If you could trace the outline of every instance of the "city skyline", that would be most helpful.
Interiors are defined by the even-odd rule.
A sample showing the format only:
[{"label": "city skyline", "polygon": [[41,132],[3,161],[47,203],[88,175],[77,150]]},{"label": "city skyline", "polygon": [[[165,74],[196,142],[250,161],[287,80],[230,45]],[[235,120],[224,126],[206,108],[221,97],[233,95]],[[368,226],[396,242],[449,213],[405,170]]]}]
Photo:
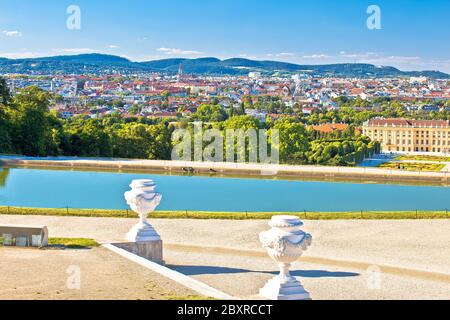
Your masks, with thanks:
[{"label": "city skyline", "polygon": [[[110,3],[99,1],[92,3],[85,1],[44,1],[45,5],[26,1],[19,3],[4,0],[0,2],[0,39],[2,43],[0,57],[15,58],[26,58],[87,53],[102,53],[122,56],[134,61],[144,61],[178,57],[193,58],[212,56],[222,59],[240,57],[257,60],[275,60],[300,64],[365,63],[394,66],[402,70],[438,70],[450,73],[450,59],[447,55],[450,45],[444,39],[450,27],[445,15],[450,6],[446,1],[435,0],[432,5],[419,1],[343,1],[318,1],[311,3],[304,1],[216,1],[210,2],[201,0],[190,3],[174,0],[163,3],[136,0],[132,6],[121,0]],[[381,30],[368,30],[366,23],[368,17],[367,8],[375,3],[381,10]],[[73,4],[80,8],[81,29],[71,30],[67,29],[68,9]]]}]

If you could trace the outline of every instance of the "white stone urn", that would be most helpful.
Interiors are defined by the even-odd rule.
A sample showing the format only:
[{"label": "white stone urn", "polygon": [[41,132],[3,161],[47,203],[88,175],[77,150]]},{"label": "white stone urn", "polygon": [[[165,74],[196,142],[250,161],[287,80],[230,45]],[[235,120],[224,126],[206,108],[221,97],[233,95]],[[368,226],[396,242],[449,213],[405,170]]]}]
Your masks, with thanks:
[{"label": "white stone urn", "polygon": [[130,183],[131,190],[124,193],[124,195],[128,205],[130,206],[133,211],[139,214],[140,219],[139,223],[130,230],[126,237],[129,242],[142,242],[159,241],[162,239],[155,230],[147,221],[147,217],[149,213],[153,212],[160,203],[162,196],[161,194],[156,192],[156,184],[151,180],[133,180],[131,184]]},{"label": "white stone urn", "polygon": [[292,216],[273,216],[269,224],[273,229],[260,233],[260,240],[263,246],[267,251],[269,255],[278,265],[280,269],[280,274],[269,281],[260,291],[260,295],[265,298],[272,300],[311,300],[310,295],[296,278],[290,275],[289,269],[292,263],[299,259],[305,250],[311,245],[312,239],[311,235],[306,233],[301,230],[302,223],[298,217]]}]

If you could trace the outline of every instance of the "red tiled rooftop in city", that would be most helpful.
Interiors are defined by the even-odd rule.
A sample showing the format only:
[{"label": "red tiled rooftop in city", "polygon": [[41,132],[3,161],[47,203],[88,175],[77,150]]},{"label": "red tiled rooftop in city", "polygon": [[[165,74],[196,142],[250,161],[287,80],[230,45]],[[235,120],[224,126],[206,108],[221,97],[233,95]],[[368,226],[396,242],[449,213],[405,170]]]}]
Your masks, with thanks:
[{"label": "red tiled rooftop in city", "polygon": [[321,124],[323,125],[313,126],[313,128],[316,132],[317,131],[324,133],[329,133],[337,131],[345,131],[348,127],[348,125],[346,124]]}]

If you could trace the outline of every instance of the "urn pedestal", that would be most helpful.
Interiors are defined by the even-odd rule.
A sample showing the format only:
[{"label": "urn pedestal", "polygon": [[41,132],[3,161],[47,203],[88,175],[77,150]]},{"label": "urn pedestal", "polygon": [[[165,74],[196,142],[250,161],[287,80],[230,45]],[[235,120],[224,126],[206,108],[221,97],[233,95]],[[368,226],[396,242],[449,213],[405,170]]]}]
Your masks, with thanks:
[{"label": "urn pedestal", "polygon": [[125,250],[139,256],[149,260],[160,264],[164,264],[163,255],[163,244],[162,239],[158,241],[135,242],[121,243],[114,244],[115,246]]},{"label": "urn pedestal", "polygon": [[131,190],[125,193],[125,199],[133,211],[139,214],[139,223],[132,227],[126,236],[128,243],[116,244],[117,246],[122,248],[137,255],[159,263],[163,263],[163,244],[161,238],[154,228],[147,220],[147,216],[157,208],[163,196],[155,191],[156,187],[155,183],[151,180],[135,180],[130,184]]},{"label": "urn pedestal", "polygon": [[140,221],[137,225],[133,226],[131,230],[127,233],[126,238],[128,241],[135,242],[159,241],[162,240],[160,236],[152,226],[146,221]]},{"label": "urn pedestal", "polygon": [[291,264],[297,260],[308,247],[311,243],[312,239],[311,235],[303,232],[300,228],[303,224],[298,217],[292,216],[274,216],[269,224],[273,229],[260,233],[260,240],[263,246],[267,251],[269,255],[278,265],[280,269],[280,274],[269,281],[260,291],[260,295],[265,298],[272,300],[311,300],[310,295],[296,278],[292,276],[289,271]]}]

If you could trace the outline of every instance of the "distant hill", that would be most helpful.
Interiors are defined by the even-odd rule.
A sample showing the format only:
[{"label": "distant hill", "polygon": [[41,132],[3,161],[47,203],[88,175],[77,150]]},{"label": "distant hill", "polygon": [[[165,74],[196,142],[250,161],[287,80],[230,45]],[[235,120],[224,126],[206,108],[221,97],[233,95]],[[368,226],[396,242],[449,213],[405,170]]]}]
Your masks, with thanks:
[{"label": "distant hill", "polygon": [[186,74],[207,75],[245,75],[252,71],[257,71],[266,74],[281,74],[308,73],[319,76],[354,77],[400,77],[423,76],[434,78],[449,79],[450,75],[439,71],[418,71],[406,72],[393,67],[385,66],[377,66],[369,64],[350,63],[322,65],[304,65],[275,61],[258,61],[240,58],[234,58],[222,60],[213,57],[193,59],[176,58],[141,62],[133,62],[123,57],[101,54],[84,54],[80,55],[60,56],[26,59],[12,59],[0,58],[0,73],[33,73],[56,74],[68,73],[72,74],[95,73],[106,73],[114,71],[125,73],[148,72],[161,72],[171,74],[176,74],[181,63]]},{"label": "distant hill", "polygon": [[90,64],[123,63],[130,63],[130,60],[122,57],[112,55],[98,54],[82,54],[78,55],[74,55],[58,56],[38,58],[15,60],[18,61],[22,61],[43,62],[61,62]]}]

